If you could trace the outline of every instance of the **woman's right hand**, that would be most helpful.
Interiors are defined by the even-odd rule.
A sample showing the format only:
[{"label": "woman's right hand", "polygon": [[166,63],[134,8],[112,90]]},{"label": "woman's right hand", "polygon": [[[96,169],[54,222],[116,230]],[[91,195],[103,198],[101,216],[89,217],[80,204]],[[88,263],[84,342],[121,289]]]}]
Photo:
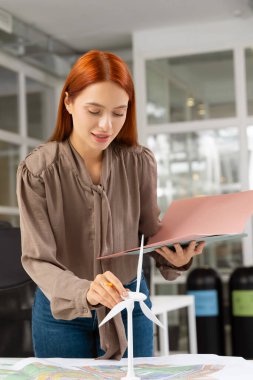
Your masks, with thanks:
[{"label": "woman's right hand", "polygon": [[126,297],[128,294],[128,290],[124,288],[120,280],[110,271],[106,271],[105,273],[97,275],[94,280],[91,284],[86,297],[90,305],[94,306],[98,304],[101,304],[111,309],[117,304],[123,300],[122,297]]}]

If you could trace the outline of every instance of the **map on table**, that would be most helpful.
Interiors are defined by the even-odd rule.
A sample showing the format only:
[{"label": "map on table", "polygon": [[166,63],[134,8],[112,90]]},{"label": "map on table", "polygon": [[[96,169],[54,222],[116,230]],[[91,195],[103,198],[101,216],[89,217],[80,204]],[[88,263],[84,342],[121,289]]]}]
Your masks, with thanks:
[{"label": "map on table", "polygon": [[[0,379],[11,380],[76,380],[80,379],[91,380],[117,380],[126,375],[127,369],[127,365],[103,365],[76,367],[73,369],[56,366],[47,365],[37,362],[35,363],[29,364],[19,370],[4,369],[0,369]],[[137,364],[135,367],[136,376],[138,376],[143,380],[148,380],[157,379],[155,380],[183,379],[187,380],[194,379],[210,379],[210,375],[214,374],[218,371],[222,369],[224,365],[207,364],[187,365],[176,366],[163,364],[154,365],[150,364]]]}]

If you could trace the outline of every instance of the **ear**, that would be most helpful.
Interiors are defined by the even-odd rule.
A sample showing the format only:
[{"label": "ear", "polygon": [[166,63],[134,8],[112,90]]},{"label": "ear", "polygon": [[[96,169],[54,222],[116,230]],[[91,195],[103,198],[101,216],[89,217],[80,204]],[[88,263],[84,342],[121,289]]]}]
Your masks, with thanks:
[{"label": "ear", "polygon": [[68,92],[65,92],[65,94],[64,103],[67,111],[71,114],[72,112],[72,104],[69,98],[69,96]]}]

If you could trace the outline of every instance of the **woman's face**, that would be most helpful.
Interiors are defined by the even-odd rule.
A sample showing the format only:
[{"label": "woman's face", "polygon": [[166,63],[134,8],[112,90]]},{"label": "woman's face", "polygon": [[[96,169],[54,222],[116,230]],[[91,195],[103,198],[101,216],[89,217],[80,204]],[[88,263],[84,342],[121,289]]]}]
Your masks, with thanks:
[{"label": "woman's face", "polygon": [[72,115],[73,121],[73,129],[71,135],[73,140],[87,149],[91,148],[100,151],[105,150],[108,146],[118,134],[123,126],[126,118],[129,97],[127,93],[119,86],[113,82],[108,81],[104,81],[87,86],[72,102],[68,97],[66,92],[65,105],[68,111]]}]

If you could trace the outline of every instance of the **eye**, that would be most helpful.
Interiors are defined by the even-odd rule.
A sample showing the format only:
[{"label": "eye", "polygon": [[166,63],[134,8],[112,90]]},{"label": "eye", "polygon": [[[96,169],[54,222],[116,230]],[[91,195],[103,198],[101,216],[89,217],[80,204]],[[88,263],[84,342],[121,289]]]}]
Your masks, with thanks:
[{"label": "eye", "polygon": [[123,117],[124,115],[125,114],[120,114],[114,113],[114,116],[119,117]]},{"label": "eye", "polygon": [[89,110],[88,112],[93,115],[99,115],[100,113],[100,111],[98,111],[94,112]]}]

